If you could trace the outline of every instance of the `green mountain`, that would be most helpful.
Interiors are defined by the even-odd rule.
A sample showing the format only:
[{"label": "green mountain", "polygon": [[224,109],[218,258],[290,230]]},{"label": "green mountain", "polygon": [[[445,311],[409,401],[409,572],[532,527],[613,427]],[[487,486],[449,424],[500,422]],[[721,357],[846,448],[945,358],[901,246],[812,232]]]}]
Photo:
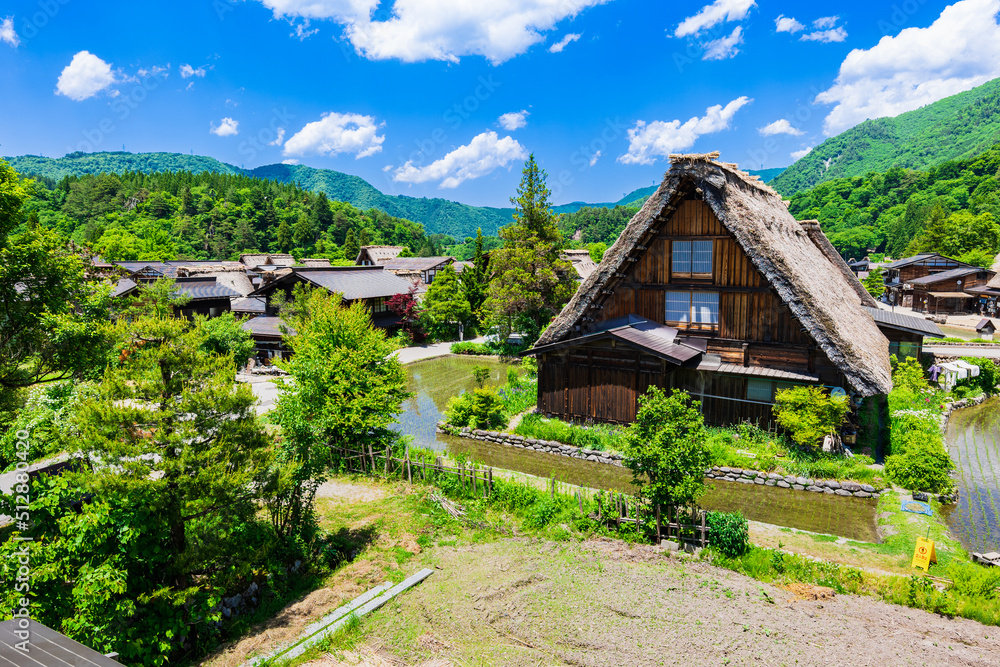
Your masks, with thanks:
[{"label": "green mountain", "polygon": [[895,166],[913,169],[926,170],[943,162],[978,155],[1000,140],[1000,78],[980,86],[897,116],[869,120],[825,141],[774,179],[770,184],[782,194],[788,196],[832,179],[865,175],[870,172],[884,172]]}]

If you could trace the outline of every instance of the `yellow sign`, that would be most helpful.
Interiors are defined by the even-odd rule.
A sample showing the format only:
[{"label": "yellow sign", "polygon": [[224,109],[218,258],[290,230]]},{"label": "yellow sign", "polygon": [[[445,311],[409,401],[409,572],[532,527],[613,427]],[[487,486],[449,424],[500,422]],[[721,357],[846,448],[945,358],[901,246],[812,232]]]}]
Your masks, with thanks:
[{"label": "yellow sign", "polygon": [[911,565],[911,567],[921,568],[928,572],[930,563],[937,563],[935,544],[933,540],[918,537]]}]

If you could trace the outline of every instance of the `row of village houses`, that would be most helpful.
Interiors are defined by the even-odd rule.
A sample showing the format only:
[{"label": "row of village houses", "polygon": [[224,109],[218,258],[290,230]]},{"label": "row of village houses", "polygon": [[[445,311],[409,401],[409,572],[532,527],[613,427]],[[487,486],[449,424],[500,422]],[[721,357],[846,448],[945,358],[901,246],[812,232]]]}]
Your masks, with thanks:
[{"label": "row of village houses", "polygon": [[[579,290],[530,351],[539,360],[539,408],[544,413],[570,419],[627,423],[634,418],[637,398],[651,385],[686,390],[700,401],[710,424],[769,420],[776,390],[795,384],[817,384],[857,400],[890,392],[889,356],[919,356],[924,338],[944,336],[934,323],[922,317],[880,309],[814,221],[795,221],[777,192],[712,154],[674,156],[664,180],[597,265],[582,250],[568,254],[581,279]],[[252,316],[244,325],[254,336],[262,356],[279,353],[282,336],[272,297],[302,282],[341,294],[346,302],[363,301],[370,306],[375,324],[391,329],[397,322],[384,304],[392,295],[426,287],[447,263],[466,268],[451,258],[406,258],[397,247],[369,246],[362,249],[354,267],[332,267],[312,259],[297,264],[287,255],[242,256],[240,262],[177,262],[121,264],[133,273],[118,286],[123,295],[133,284],[167,274],[194,297],[187,308],[212,314],[226,308]],[[907,267],[922,266],[939,278],[952,270],[972,267],[939,264],[928,256],[889,267],[892,284],[920,284]],[[982,287],[988,297],[993,273],[978,269],[963,275],[963,286],[941,288],[956,292]]]},{"label": "row of village houses", "polygon": [[866,259],[849,262],[850,267],[861,279],[878,268],[882,268],[885,287],[883,301],[889,305],[910,308],[917,312],[932,315],[977,314],[990,317],[995,316],[1000,309],[1000,276],[997,271],[970,264],[936,253],[924,253],[913,256],[881,263],[871,262]]}]

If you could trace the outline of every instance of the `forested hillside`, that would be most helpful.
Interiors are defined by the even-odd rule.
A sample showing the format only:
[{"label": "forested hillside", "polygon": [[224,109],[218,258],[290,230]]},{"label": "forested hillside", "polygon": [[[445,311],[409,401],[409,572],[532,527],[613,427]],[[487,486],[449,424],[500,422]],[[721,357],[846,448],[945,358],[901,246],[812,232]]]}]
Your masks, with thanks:
[{"label": "forested hillside", "polygon": [[835,247],[847,258],[859,258],[872,248],[896,258],[927,251],[939,252],[981,266],[990,266],[1000,249],[1000,173],[1000,143],[974,158],[948,161],[926,171],[906,170],[896,166],[884,172],[849,178],[834,179],[791,197],[790,212],[798,219],[817,219]]},{"label": "forested hillside", "polygon": [[893,167],[928,169],[945,161],[977,155],[1000,140],[1000,78],[983,85],[895,117],[871,119],[825,141],[774,179],[771,184],[778,192],[788,196],[823,182],[845,177],[862,176],[871,172],[884,172]]},{"label": "forested hillside", "polygon": [[185,172],[148,174],[139,172],[77,176],[66,176],[58,181],[46,178],[37,179],[34,195],[23,206],[29,221],[55,230],[111,260],[221,259],[236,258],[241,252],[291,252],[297,257],[312,256],[353,262],[360,244],[383,243],[405,245],[415,254],[432,255],[438,251],[420,224],[373,209],[363,211],[347,203],[332,201],[323,193],[315,194],[294,185],[242,175]]}]

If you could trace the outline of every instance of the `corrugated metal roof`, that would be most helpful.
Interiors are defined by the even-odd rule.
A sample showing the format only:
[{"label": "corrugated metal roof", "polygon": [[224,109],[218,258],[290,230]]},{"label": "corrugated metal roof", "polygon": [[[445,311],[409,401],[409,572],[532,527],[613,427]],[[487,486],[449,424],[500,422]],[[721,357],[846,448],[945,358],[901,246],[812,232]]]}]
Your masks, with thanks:
[{"label": "corrugated metal roof", "polygon": [[919,262],[928,258],[936,256],[936,253],[924,253],[913,256],[899,259],[883,265],[883,269],[891,269],[898,268]]},{"label": "corrugated metal roof", "polygon": [[0,623],[0,664],[19,667],[121,667],[120,663],[34,620],[27,621],[29,625],[26,629],[30,637],[30,651],[19,650],[18,646],[23,640],[14,632],[19,630],[20,620],[11,619]]},{"label": "corrugated metal roof", "polygon": [[286,325],[280,317],[257,316],[249,319],[243,322],[241,326],[243,330],[250,332],[252,336],[269,337],[280,337],[284,335],[280,328],[284,325],[290,335],[296,332]]},{"label": "corrugated metal roof", "polygon": [[916,278],[906,281],[912,284],[931,284],[942,281],[960,278],[973,273],[977,273],[985,270],[979,267],[960,267],[945,271]]},{"label": "corrugated metal roof", "polygon": [[909,315],[884,310],[877,308],[869,308],[864,309],[870,314],[877,325],[899,330],[903,330],[940,338],[945,336],[935,323],[926,319]]},{"label": "corrugated metal roof", "polygon": [[411,282],[384,270],[383,266],[350,266],[346,267],[312,268],[291,268],[288,274],[256,290],[250,296],[265,296],[289,280],[300,279],[328,290],[332,293],[339,293],[346,300],[387,297],[408,292],[412,286]]},{"label": "corrugated metal roof", "polygon": [[677,329],[650,321],[634,315],[630,315],[603,323],[605,328],[597,332],[547,345],[537,346],[524,354],[535,354],[552,349],[575,346],[598,340],[611,338],[641,349],[679,365],[704,354],[707,345],[703,339],[680,336]]},{"label": "corrugated metal roof", "polygon": [[720,365],[717,371],[719,373],[725,374],[758,377],[765,379],[782,380],[790,380],[810,382],[819,382],[820,378],[817,376],[764,367],[752,366],[744,366],[730,363]]},{"label": "corrugated metal roof", "polygon": [[230,288],[213,281],[203,280],[196,280],[190,281],[180,280],[175,283],[174,295],[184,294],[189,295],[192,301],[238,297],[244,296],[242,294]]},{"label": "corrugated metal roof", "polygon": [[114,298],[126,295],[132,292],[137,287],[137,283],[129,278],[122,278],[117,282],[116,286],[111,295]]},{"label": "corrugated metal roof", "polygon": [[384,262],[382,265],[387,271],[425,271],[454,261],[453,257],[437,256],[439,257],[395,257]]}]

